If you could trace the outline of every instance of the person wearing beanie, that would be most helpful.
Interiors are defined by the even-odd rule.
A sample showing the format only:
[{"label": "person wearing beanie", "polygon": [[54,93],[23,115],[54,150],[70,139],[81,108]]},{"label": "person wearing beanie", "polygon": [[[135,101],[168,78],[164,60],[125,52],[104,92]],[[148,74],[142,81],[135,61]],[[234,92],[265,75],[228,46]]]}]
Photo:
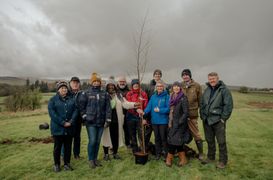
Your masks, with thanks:
[{"label": "person wearing beanie", "polygon": [[113,80],[109,80],[106,85],[106,90],[110,96],[110,102],[112,111],[111,122],[109,126],[110,127],[105,127],[104,130],[102,137],[102,143],[104,151],[104,160],[106,161],[110,160],[109,151],[109,147],[112,147],[113,151],[113,158],[116,159],[120,159],[120,157],[118,154],[118,148],[124,145],[123,138],[124,140],[123,132],[124,116],[123,112],[123,108],[126,109],[133,109],[135,104],[134,102],[129,102],[124,98],[122,94],[117,92],[116,84]]},{"label": "person wearing beanie", "polygon": [[108,93],[101,89],[101,79],[97,73],[92,73],[90,80],[90,87],[79,96],[79,101],[78,105],[83,121],[86,126],[89,141],[87,150],[88,152],[89,166],[93,169],[97,167],[102,166],[98,160],[98,155],[100,144],[101,139],[104,127],[108,127],[111,121],[111,111],[110,98]]},{"label": "person wearing beanie", "polygon": [[182,91],[181,84],[178,82],[174,82],[172,88],[172,92],[169,103],[170,110],[169,117],[169,125],[168,123],[169,128],[167,140],[168,144],[168,152],[167,157],[165,162],[168,167],[171,167],[174,156],[174,155],[177,151],[179,159],[178,166],[183,166],[187,164],[187,160],[186,158],[184,146],[185,144],[190,142],[192,138],[188,127],[188,117],[189,109],[188,102],[187,98]]},{"label": "person wearing beanie", "polygon": [[137,79],[133,79],[131,82],[131,89],[126,95],[126,97],[127,101],[136,103],[134,109],[129,109],[127,112],[127,124],[129,129],[129,133],[132,147],[132,152],[134,153],[138,152],[137,133],[138,135],[139,140],[141,140],[141,134],[140,123],[139,121],[141,120],[139,116],[139,112],[138,112],[141,108],[141,110],[145,109],[148,103],[148,97],[146,93],[142,90],[141,91],[139,80]]},{"label": "person wearing beanie", "polygon": [[191,69],[184,69],[181,74],[182,80],[183,80],[182,85],[182,89],[184,93],[187,97],[189,102],[189,119],[188,124],[191,132],[196,144],[199,153],[198,158],[198,159],[202,161],[203,159],[203,142],[198,126],[198,110],[200,106],[200,104],[202,93],[202,89],[199,83],[198,83],[192,79],[192,74],[190,70]]},{"label": "person wearing beanie", "polygon": [[218,144],[219,150],[219,161],[216,166],[217,168],[222,169],[226,167],[228,160],[228,155],[226,139],[226,128],[227,122],[230,117],[232,113],[233,107],[233,102],[232,95],[230,91],[224,83],[223,81],[219,80],[219,76],[216,72],[212,72],[208,74],[208,83],[206,83],[207,87],[204,92],[201,100],[200,113],[200,118],[202,119],[203,123],[205,137],[208,145],[208,151],[206,160],[202,161],[202,164],[212,163],[215,161],[216,149],[216,145],[215,138]]},{"label": "person wearing beanie", "polygon": [[165,160],[167,153],[167,135],[169,115],[169,97],[170,97],[168,93],[165,89],[165,83],[161,80],[156,82],[156,93],[153,94],[148,103],[148,104],[143,113],[144,117],[146,116],[144,115],[151,113],[151,119],[152,129],[154,132],[155,140],[156,156],[156,160],[157,160],[161,159],[160,158],[162,154]]},{"label": "person wearing beanie", "polygon": [[[119,76],[117,79],[117,93],[122,94],[123,97],[126,97],[126,95],[129,91],[128,85],[127,84],[126,77],[124,76]],[[124,132],[125,144],[129,150],[130,147],[131,148],[130,138],[128,130],[126,114],[127,114],[127,109],[123,108],[124,120],[123,130]]]},{"label": "person wearing beanie", "polygon": [[60,165],[60,159],[62,146],[64,146],[64,170],[69,171],[73,170],[70,164],[71,154],[72,138],[74,134],[74,128],[78,115],[78,111],[76,107],[75,99],[68,95],[68,84],[64,81],[59,81],[56,86],[57,91],[56,95],[52,97],[49,101],[48,106],[48,110],[51,121],[50,122],[50,128],[54,141],[54,148],[53,152],[54,160],[54,164],[53,171],[58,172],[61,170]]}]

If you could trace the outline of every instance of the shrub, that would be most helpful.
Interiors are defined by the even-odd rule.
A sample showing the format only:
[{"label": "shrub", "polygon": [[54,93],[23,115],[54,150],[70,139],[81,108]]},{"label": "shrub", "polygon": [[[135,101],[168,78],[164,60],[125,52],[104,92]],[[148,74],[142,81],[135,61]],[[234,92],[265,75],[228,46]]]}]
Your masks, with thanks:
[{"label": "shrub", "polygon": [[244,86],[242,88],[241,86],[239,92],[242,93],[248,93],[248,88]]},{"label": "shrub", "polygon": [[40,108],[41,108],[41,102],[42,96],[38,88],[33,90],[19,90],[15,93],[14,94],[9,96],[4,100],[4,104],[5,104],[7,110],[10,111],[16,112],[17,111],[34,110]]}]

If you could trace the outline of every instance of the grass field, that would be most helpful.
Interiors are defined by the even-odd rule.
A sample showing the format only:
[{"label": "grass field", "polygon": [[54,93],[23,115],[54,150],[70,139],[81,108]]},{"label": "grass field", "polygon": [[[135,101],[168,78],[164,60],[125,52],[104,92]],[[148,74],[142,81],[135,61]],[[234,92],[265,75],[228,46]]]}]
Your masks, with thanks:
[{"label": "grass field", "polygon": [[[81,153],[82,159],[78,160],[72,159],[72,166],[76,169],[71,172],[64,172],[56,173],[52,172],[53,159],[52,155],[53,143],[46,144],[39,142],[32,142],[31,138],[45,138],[51,135],[49,130],[40,131],[37,126],[44,122],[49,122],[49,118],[47,112],[46,103],[52,94],[45,94],[43,100],[44,104],[41,110],[37,110],[32,112],[22,112],[16,113],[1,112],[0,119],[0,179],[103,179],[186,179],[273,179],[273,112],[272,108],[273,100],[273,95],[267,94],[241,94],[234,92],[233,95],[235,107],[231,118],[227,124],[227,136],[229,160],[226,170],[217,170],[214,165],[201,165],[197,159],[190,160],[187,166],[180,168],[175,165],[171,168],[166,167],[163,161],[155,161],[152,156],[151,159],[145,166],[135,164],[134,159],[130,152],[125,148],[120,148],[120,154],[123,160],[113,160],[110,162],[103,162],[103,167],[92,170],[88,167],[86,147],[87,147],[87,136],[85,128],[83,127]],[[200,121],[200,128],[203,135],[203,129]],[[102,149],[100,149],[100,160],[102,157]],[[189,146],[196,148],[193,143]],[[205,143],[205,153],[207,148]],[[262,105],[267,104],[267,106]]]}]

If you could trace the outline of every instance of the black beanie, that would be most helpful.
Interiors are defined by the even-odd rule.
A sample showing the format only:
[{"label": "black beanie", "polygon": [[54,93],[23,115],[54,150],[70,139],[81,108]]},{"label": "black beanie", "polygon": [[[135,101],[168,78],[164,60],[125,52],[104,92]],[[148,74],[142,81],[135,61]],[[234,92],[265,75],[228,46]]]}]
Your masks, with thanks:
[{"label": "black beanie", "polygon": [[192,75],[190,69],[184,69],[181,74],[181,78],[185,73],[185,75],[189,75],[190,78],[192,78]]}]

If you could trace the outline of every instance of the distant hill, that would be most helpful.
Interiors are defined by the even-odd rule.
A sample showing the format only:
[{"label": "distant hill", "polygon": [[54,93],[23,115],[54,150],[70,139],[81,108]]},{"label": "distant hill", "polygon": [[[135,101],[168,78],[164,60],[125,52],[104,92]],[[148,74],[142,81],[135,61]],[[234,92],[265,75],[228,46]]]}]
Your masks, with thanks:
[{"label": "distant hill", "polygon": [[0,79],[0,83],[4,84],[15,85],[25,85],[26,83],[26,79],[22,78],[14,77],[5,76],[1,76]]}]

